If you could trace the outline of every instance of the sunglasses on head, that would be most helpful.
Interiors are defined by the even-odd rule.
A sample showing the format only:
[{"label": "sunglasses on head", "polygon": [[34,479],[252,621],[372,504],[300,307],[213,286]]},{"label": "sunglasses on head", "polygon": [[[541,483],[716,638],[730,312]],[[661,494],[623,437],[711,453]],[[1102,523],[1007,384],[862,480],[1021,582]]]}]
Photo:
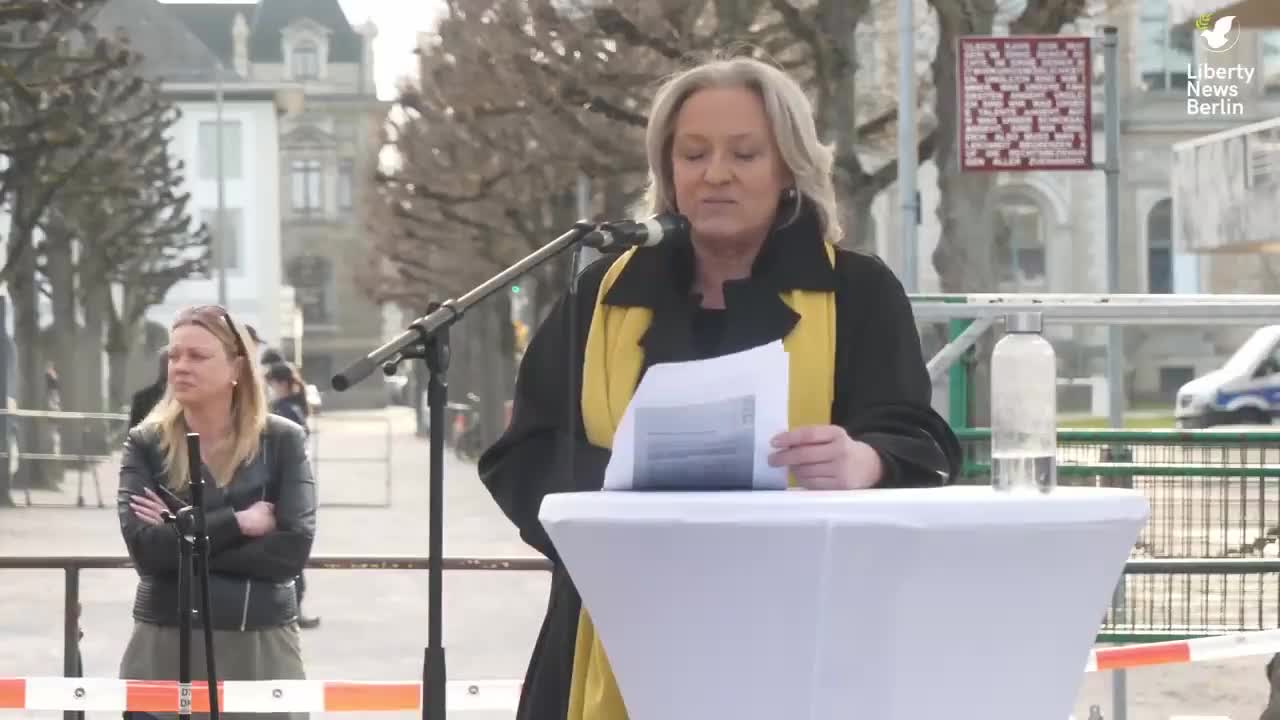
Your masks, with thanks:
[{"label": "sunglasses on head", "polygon": [[238,356],[249,356],[245,343],[232,320],[228,310],[217,304],[196,306],[189,309],[186,314],[193,318],[203,316],[206,320],[211,316],[225,323],[234,339]]}]

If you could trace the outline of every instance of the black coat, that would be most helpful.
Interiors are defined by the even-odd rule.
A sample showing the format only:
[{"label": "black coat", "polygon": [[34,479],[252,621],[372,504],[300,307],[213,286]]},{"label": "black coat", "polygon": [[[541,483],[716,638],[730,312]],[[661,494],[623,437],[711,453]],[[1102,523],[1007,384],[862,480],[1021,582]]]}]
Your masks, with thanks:
[{"label": "black coat", "polygon": [[307,403],[304,393],[295,393],[290,395],[273,400],[270,404],[270,413],[287,419],[299,425],[305,432],[309,434],[307,422]]},{"label": "black coat", "polygon": [[167,385],[163,382],[157,382],[138,391],[132,395],[129,416],[129,427],[134,428],[142,422],[163,396]]},{"label": "black coat", "polygon": [[[725,284],[726,312],[708,314],[691,295],[694,253],[688,242],[662,244],[636,253],[604,299],[610,305],[651,307],[655,315],[642,343],[645,369],[654,363],[699,359],[743,350],[783,338],[799,318],[778,295],[789,289],[834,290],[837,298],[837,353],[833,421],[878,451],[885,467],[881,487],[934,486],[953,481],[960,463],[960,446],[948,425],[931,407],[932,389],[908,297],[890,269],[876,257],[840,250],[833,270],[826,256],[814,219],[807,214],[795,225],[773,233],[757,259],[750,279]],[[510,428],[479,460],[481,480],[526,542],[555,563],[547,612],[528,667],[518,720],[562,720],[566,715],[581,600],[537,516],[542,499],[549,493],[600,490],[610,451],[589,444],[569,390],[569,369],[574,373],[572,398],[580,397],[584,344],[599,286],[612,258],[601,259],[582,272],[576,296],[562,297],[531,340],[518,373]]]},{"label": "black coat", "polygon": [[[316,488],[308,459],[304,433],[296,424],[274,416],[268,416],[258,455],[239,468],[226,488],[218,488],[206,473],[206,522],[211,554],[209,577],[212,627],[222,630],[249,630],[284,625],[297,619],[298,611],[293,581],[308,560],[316,529]],[[131,429],[123,449],[117,505],[122,536],[139,578],[133,612],[134,619],[165,626],[178,625],[178,540],[173,526],[149,526],[132,513],[130,497],[149,488],[165,500],[172,510],[190,501],[189,489],[175,497],[168,494],[158,430],[152,425]],[[261,499],[275,503],[276,530],[256,539],[242,535],[234,514]]]}]

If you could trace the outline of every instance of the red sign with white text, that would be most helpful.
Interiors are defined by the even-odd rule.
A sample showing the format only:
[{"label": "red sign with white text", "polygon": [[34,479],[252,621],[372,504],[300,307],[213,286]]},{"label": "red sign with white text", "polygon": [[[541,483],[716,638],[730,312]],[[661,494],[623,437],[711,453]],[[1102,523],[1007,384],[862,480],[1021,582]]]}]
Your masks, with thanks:
[{"label": "red sign with white text", "polygon": [[970,171],[1093,170],[1092,151],[1092,78],[1090,38],[1086,37],[1047,36],[959,37],[957,48],[958,126],[961,170]]}]

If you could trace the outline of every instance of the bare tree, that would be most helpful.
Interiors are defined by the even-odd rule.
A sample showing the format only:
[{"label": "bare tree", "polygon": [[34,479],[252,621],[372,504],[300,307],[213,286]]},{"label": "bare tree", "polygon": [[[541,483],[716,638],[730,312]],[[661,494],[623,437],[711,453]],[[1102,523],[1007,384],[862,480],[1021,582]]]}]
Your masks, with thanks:
[{"label": "bare tree", "polygon": [[[161,300],[173,282],[201,268],[202,247],[188,248],[194,238],[186,213],[187,195],[180,193],[182,163],[172,160],[166,135],[180,116],[176,108],[160,95],[158,84],[148,82],[136,96],[110,114],[132,120],[111,146],[100,150],[57,196],[40,223],[45,235],[39,254],[45,290],[53,307],[52,351],[61,385],[62,410],[104,412],[103,361],[101,350],[106,342],[110,370],[108,406],[114,410],[122,406],[125,367],[130,348],[136,346],[138,324],[145,309]],[[78,453],[80,440],[93,441],[100,451],[103,435],[78,422],[73,432],[63,432],[63,450]],[[159,260],[159,273],[137,271],[140,265]],[[129,311],[121,315],[121,301]],[[126,70],[136,72],[132,63]]]},{"label": "bare tree", "polygon": [[[536,246],[546,241],[552,226],[517,222],[543,214],[534,208],[514,207],[510,191],[518,177],[531,177],[539,197],[529,199],[541,206],[548,196],[569,191],[577,173],[585,173],[623,197],[634,198],[643,181],[646,168],[642,139],[646,110],[657,80],[682,66],[688,57],[706,54],[734,39],[780,63],[814,91],[822,132],[837,146],[840,191],[851,213],[850,234],[855,243],[870,236],[865,227],[873,197],[896,178],[896,161],[876,162],[865,154],[866,145],[885,142],[898,114],[892,101],[865,110],[856,103],[854,29],[871,2],[794,4],[781,0],[734,0],[664,5],[635,1],[606,5],[493,0],[487,3],[451,2],[449,16],[441,24],[436,45],[425,57],[421,93],[410,100],[431,128],[431,145],[438,150],[447,144],[441,122],[465,125],[459,134],[470,141],[514,117],[518,124],[504,129],[505,145],[488,138],[479,144],[485,171],[469,200],[480,200],[474,193],[488,191],[510,212],[483,214],[489,218],[508,216],[517,233]],[[458,185],[457,174],[423,173],[428,179],[413,183],[418,196],[457,205],[458,195],[440,187],[442,182]],[[927,158],[933,142],[931,133],[922,140],[920,151]],[[510,250],[523,251],[529,246],[516,243]],[[499,259],[510,262],[509,253],[495,253]],[[619,206],[606,197],[605,206]]]},{"label": "bare tree", "polygon": [[[121,71],[130,61],[129,50],[107,39],[97,39],[85,20],[93,2],[52,0],[37,10],[20,15],[37,19],[14,23],[10,37],[0,49],[0,137],[4,137],[8,164],[0,178],[0,201],[11,214],[5,266],[0,269],[0,283],[6,284],[15,310],[14,334],[18,350],[19,406],[29,408],[43,407],[36,306],[37,288],[36,229],[45,225],[49,208],[86,167],[128,130],[133,117],[113,115],[110,111],[129,102],[141,89],[141,81]],[[41,464],[27,463],[22,467],[28,484],[45,484]],[[38,428],[28,438],[39,452],[44,433]]]},{"label": "bare tree", "polygon": [[162,302],[169,290],[181,280],[208,272],[210,238],[206,226],[194,227],[188,208],[190,195],[182,192],[184,164],[171,154],[167,134],[180,117],[179,111],[160,96],[159,86],[151,84],[139,100],[148,110],[135,126],[134,136],[120,145],[109,166],[103,169],[111,183],[99,184],[67,213],[83,243],[76,290],[83,308],[87,333],[96,340],[104,336],[108,360],[108,401],[110,408],[119,408],[127,398],[126,371],[131,349],[137,347],[146,310]]},{"label": "bare tree", "polygon": [[[643,140],[647,109],[658,81],[691,60],[727,48],[772,60],[797,77],[814,95],[821,133],[837,147],[838,188],[848,215],[843,221],[853,245],[867,242],[871,200],[896,178],[896,162],[887,153],[898,111],[890,93],[878,92],[876,103],[858,101],[855,27],[866,18],[872,0],[803,2],[780,0],[702,0],[698,2],[553,2],[549,0],[451,1],[432,45],[421,50],[420,86],[404,92],[400,104],[405,117],[388,135],[400,163],[380,179],[383,202],[370,226],[378,239],[365,284],[378,297],[421,310],[432,295],[468,288],[558,235],[577,219],[572,195],[579,174],[590,176],[597,191],[592,212],[619,213],[640,191],[648,173]],[[539,317],[563,285],[563,266],[547,268],[534,283]],[[926,133],[919,149],[927,158],[934,138]]]}]

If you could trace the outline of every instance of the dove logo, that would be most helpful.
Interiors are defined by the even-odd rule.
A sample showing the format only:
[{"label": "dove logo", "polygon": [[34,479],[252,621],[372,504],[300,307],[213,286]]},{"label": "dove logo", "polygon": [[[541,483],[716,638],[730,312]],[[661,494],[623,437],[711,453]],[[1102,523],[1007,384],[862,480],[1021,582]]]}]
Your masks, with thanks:
[{"label": "dove logo", "polygon": [[1195,25],[1207,51],[1215,53],[1222,53],[1227,52],[1234,48],[1240,37],[1241,29],[1234,15],[1226,16],[1214,19],[1212,15],[1201,15],[1196,21]]}]

